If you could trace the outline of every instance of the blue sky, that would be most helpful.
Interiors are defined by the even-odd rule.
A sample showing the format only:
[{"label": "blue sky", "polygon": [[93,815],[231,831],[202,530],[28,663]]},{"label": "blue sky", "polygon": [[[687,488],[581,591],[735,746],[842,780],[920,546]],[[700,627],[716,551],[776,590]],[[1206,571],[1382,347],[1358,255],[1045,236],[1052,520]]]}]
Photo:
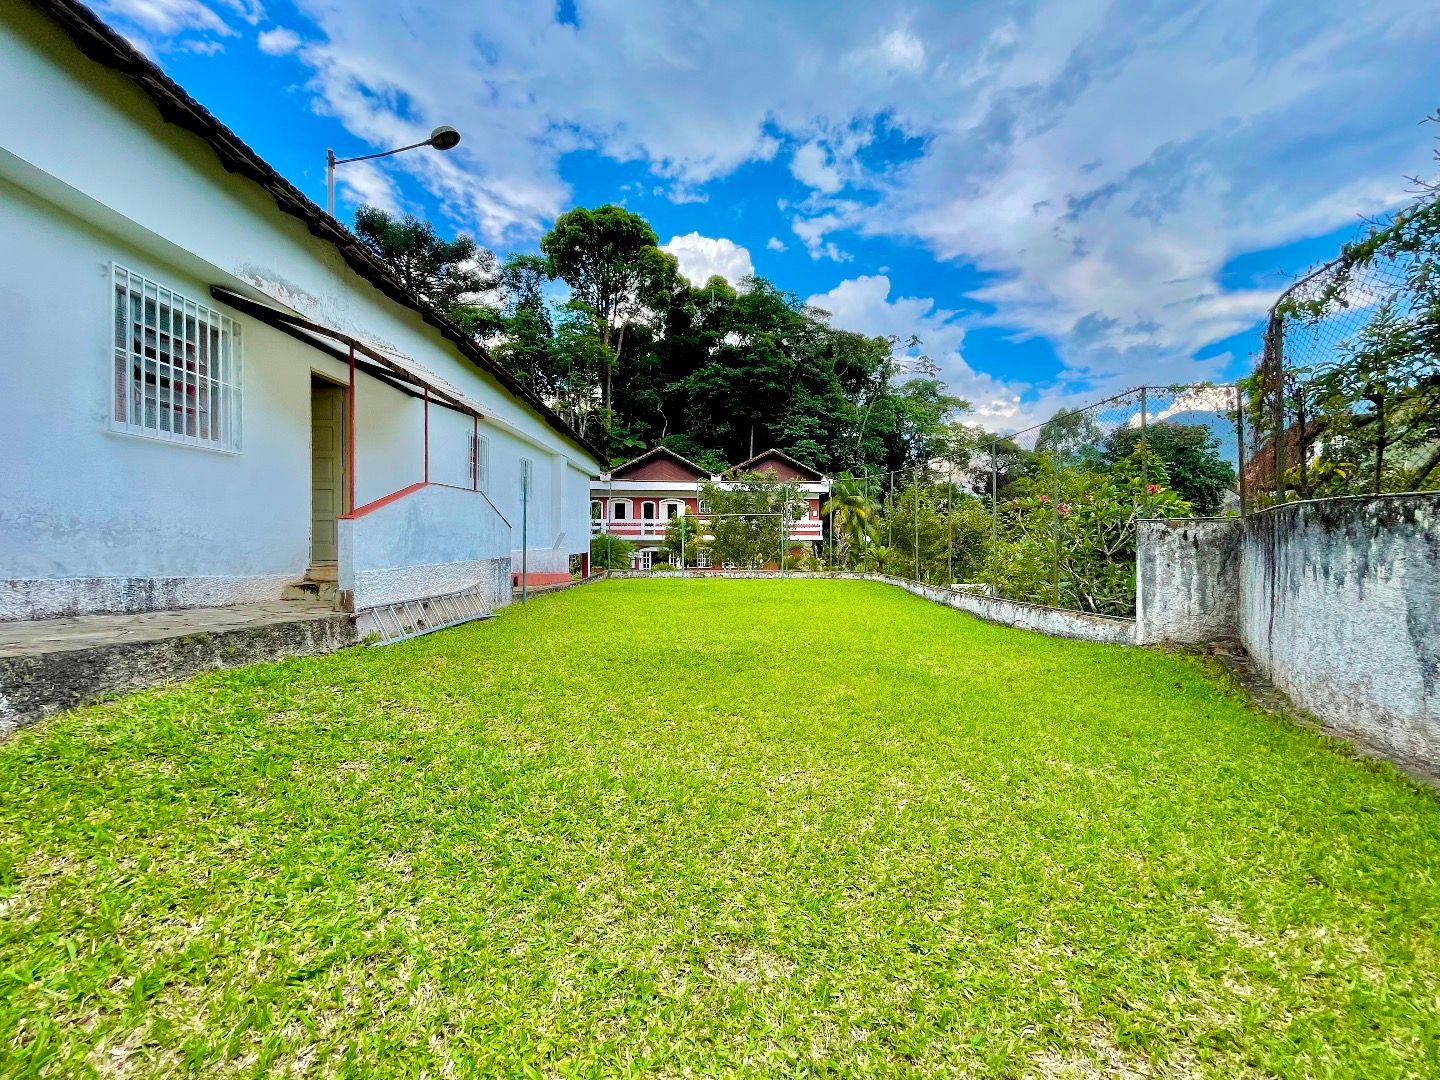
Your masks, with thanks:
[{"label": "blue sky", "polygon": [[458,127],[464,141],[449,155],[425,150],[341,171],[340,216],[362,201],[426,215],[444,228],[467,231],[501,253],[531,249],[559,212],[617,201],[644,215],[689,276],[758,274],[832,312],[836,324],[873,334],[918,335],[954,391],[975,403],[975,419],[1002,431],[1135,384],[1235,378],[1250,366],[1262,314],[1286,282],[1409,195],[1405,176],[1432,173],[1433,129],[1418,122],[1440,104],[1440,25],[1431,0],[1176,3],[1055,0],[992,3],[711,0],[485,0],[99,0],[99,11],[285,174],[323,205],[325,147],[356,154],[416,140],[440,122]]}]

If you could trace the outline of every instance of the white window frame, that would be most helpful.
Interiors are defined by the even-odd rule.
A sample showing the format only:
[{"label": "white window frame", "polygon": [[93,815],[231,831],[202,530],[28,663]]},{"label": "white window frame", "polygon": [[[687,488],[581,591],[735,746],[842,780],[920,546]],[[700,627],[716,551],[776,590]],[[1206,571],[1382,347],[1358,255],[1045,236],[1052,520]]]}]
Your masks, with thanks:
[{"label": "white window frame", "polygon": [[488,493],[489,477],[489,459],[490,441],[488,436],[472,431],[470,439],[470,473],[472,485],[475,490]]},{"label": "white window frame", "polygon": [[649,571],[653,565],[655,550],[646,548],[635,552],[634,557],[635,568],[639,570]]},{"label": "white window frame", "polygon": [[695,566],[699,569],[708,569],[712,566],[709,550],[702,547],[695,557]]},{"label": "white window frame", "polygon": [[238,453],[241,448],[241,405],[242,345],[240,324],[225,314],[115,263],[110,264],[111,336],[111,430],[134,436],[225,453]]},{"label": "white window frame", "polygon": [[[657,504],[654,500],[644,500],[641,504],[641,522],[654,522],[658,520],[657,515],[658,511]],[[645,508],[649,508],[651,512],[648,518],[645,514]]]},{"label": "white window frame", "polygon": [[[610,518],[611,522],[626,521],[631,521],[635,519],[629,516],[633,508],[631,500],[627,499],[611,499],[609,508]],[[615,516],[616,509],[622,506],[625,508],[625,516]]]},{"label": "white window frame", "polygon": [[683,499],[667,499],[661,501],[660,508],[660,519],[663,523],[674,519],[666,514],[670,507],[675,507],[677,511],[674,517],[684,517],[687,513],[687,506]]}]

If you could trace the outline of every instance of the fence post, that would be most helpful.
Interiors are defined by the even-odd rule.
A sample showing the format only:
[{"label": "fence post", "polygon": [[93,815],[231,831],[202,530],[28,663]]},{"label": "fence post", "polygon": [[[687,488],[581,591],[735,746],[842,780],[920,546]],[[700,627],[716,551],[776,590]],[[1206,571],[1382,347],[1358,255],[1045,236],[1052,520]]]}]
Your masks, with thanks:
[{"label": "fence post", "polygon": [[1149,469],[1148,415],[1148,404],[1147,387],[1141,386],[1140,393],[1141,437],[1143,478],[1146,482],[1150,482]]},{"label": "fence post", "polygon": [[1241,381],[1237,381],[1234,388],[1236,412],[1237,454],[1237,493],[1240,505],[1240,516],[1245,517],[1248,511],[1248,495],[1246,477],[1246,438],[1244,416],[1245,406]]},{"label": "fence post", "polygon": [[996,443],[992,440],[991,451],[992,478],[991,491],[992,496],[991,509],[991,553],[993,554],[997,541],[998,519],[998,474],[997,451]]},{"label": "fence post", "polygon": [[947,588],[953,586],[954,582],[953,520],[954,500],[953,461],[947,461],[947,472],[945,505],[947,528]]},{"label": "fence post", "polygon": [[1275,502],[1284,502],[1285,440],[1284,366],[1283,349],[1283,321],[1272,307],[1263,343],[1266,380],[1273,391],[1271,409],[1271,434],[1270,441],[1273,455],[1274,497]]},{"label": "fence post", "polygon": [[915,582],[920,582],[919,561],[919,474],[920,467],[916,465],[912,480],[912,498],[913,504],[912,509],[914,517],[914,578]]},{"label": "fence post", "polygon": [[1051,464],[1053,479],[1053,501],[1052,505],[1053,523],[1053,537],[1054,545],[1052,575],[1052,588],[1056,607],[1060,606],[1060,590],[1059,586],[1061,553],[1060,498],[1059,466],[1052,458]]}]

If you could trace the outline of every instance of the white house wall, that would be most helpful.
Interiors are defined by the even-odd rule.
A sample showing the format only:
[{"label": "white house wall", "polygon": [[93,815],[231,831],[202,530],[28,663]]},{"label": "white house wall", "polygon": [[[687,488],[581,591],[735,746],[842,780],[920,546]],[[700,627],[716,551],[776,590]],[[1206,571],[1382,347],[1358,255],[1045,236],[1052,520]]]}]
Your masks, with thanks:
[{"label": "white house wall", "polygon": [[[8,327],[0,343],[0,416],[9,471],[0,501],[1,618],[34,617],[79,609],[114,610],[270,598],[309,562],[309,371],[345,377],[345,365],[246,316],[229,312],[243,328],[242,449],[233,455],[116,434],[109,429],[112,260],[212,307],[210,284],[266,294],[315,320],[398,351],[435,371],[494,416],[481,427],[489,442],[489,497],[520,535],[519,458],[533,459],[535,490],[528,513],[532,572],[588,547],[588,529],[565,529],[564,520],[588,521],[588,484],[556,484],[572,472],[588,476],[598,463],[457,353],[417,314],[386,299],[256,186],[223,170],[208,144],[160,119],[154,105],[126,78],[83,59],[58,29],[26,8],[0,7],[0,308]],[[422,404],[362,374],[356,382],[357,502],[364,504],[423,477]],[[468,487],[471,418],[431,406],[431,479]]]}]

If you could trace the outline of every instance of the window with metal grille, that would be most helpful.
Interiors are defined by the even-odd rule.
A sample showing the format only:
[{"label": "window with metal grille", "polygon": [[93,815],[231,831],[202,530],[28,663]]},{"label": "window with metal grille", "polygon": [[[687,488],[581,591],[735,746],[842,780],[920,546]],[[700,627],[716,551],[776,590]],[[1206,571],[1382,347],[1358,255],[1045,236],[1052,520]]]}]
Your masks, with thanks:
[{"label": "window with metal grille", "polygon": [[483,491],[488,491],[488,473],[489,439],[486,435],[472,434],[470,442],[470,466],[472,482],[476,490]]},{"label": "window with metal grille", "polygon": [[239,325],[225,315],[116,265],[113,269],[114,345],[112,426],[116,429],[141,436],[226,451],[237,451],[240,446],[240,396],[241,342]]}]

